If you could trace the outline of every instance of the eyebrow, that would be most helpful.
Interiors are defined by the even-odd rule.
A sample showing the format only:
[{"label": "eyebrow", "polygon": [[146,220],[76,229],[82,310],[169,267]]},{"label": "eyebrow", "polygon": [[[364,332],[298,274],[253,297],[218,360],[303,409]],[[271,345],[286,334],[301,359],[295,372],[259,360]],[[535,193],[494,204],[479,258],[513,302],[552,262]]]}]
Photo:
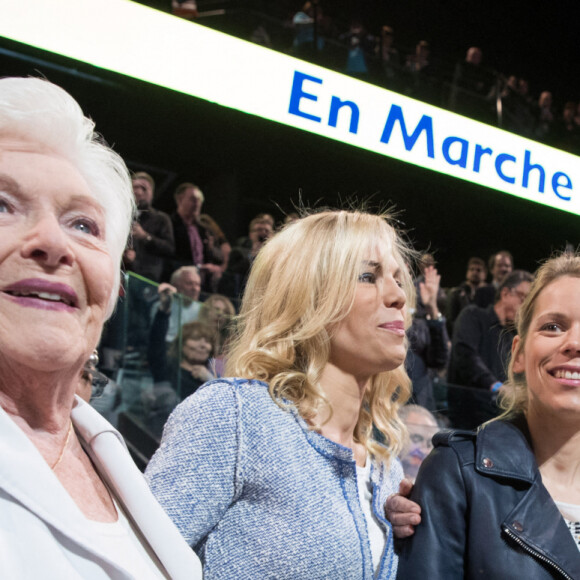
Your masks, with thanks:
[{"label": "eyebrow", "polygon": [[378,269],[382,267],[380,263],[375,261],[369,260],[364,260],[363,259],[362,264],[364,267],[368,267],[376,269]]},{"label": "eyebrow", "polygon": [[4,173],[0,173],[0,189],[7,190],[14,193],[21,193],[21,189],[19,183],[10,176]]}]

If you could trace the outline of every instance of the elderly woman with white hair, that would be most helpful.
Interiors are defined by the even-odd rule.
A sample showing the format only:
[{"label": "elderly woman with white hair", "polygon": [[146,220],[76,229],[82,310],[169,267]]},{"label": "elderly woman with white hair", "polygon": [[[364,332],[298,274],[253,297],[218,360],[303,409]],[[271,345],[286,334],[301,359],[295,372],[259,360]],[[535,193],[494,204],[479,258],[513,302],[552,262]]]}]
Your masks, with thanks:
[{"label": "elderly woman with white hair", "polygon": [[102,143],[76,102],[65,91],[45,81],[34,79],[1,79],[0,84],[0,457],[0,576],[4,578],[192,578],[199,577],[199,563],[152,496],[116,431],[76,394],[83,371],[98,342],[105,320],[112,314],[119,286],[121,256],[128,236],[133,213],[133,198],[127,170],[121,158]]},{"label": "elderly woman with white hair", "polygon": [[[239,333],[229,352],[226,371],[232,378],[207,382],[177,408],[168,421],[161,445],[146,471],[153,492],[203,562],[205,580],[220,579],[393,579],[398,569],[391,530],[382,510],[387,497],[397,490],[403,473],[397,455],[403,440],[404,426],[397,415],[397,408],[410,397],[410,383],[403,365],[406,352],[405,330],[410,324],[408,304],[413,302],[414,290],[407,266],[407,251],[393,227],[382,217],[354,211],[325,211],[290,223],[264,246],[254,262],[243,300]],[[374,439],[374,428],[382,431],[386,446]]]}]

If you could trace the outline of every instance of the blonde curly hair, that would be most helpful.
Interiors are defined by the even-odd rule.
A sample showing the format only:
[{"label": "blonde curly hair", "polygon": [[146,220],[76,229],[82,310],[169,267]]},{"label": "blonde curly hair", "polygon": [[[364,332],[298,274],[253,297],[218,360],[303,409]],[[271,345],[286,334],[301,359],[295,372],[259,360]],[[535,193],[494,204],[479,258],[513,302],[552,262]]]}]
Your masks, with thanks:
[{"label": "blonde curly hair", "polygon": [[[227,375],[267,381],[273,400],[283,407],[288,400],[310,425],[323,407],[332,414],[332,408],[320,384],[320,377],[330,355],[330,339],[337,324],[347,316],[353,305],[361,263],[368,258],[369,248],[377,248],[381,254],[395,260],[400,269],[402,285],[409,307],[414,305],[415,291],[407,261],[413,254],[390,224],[386,215],[377,216],[359,211],[321,211],[290,223],[270,240],[259,253],[253,265],[244,296],[236,334],[228,358]],[[377,458],[387,462],[399,453],[406,432],[396,410],[410,397],[411,386],[403,364],[394,370],[373,376],[366,391],[354,435],[356,441],[362,444]],[[387,448],[377,443],[372,437],[373,426],[384,435]],[[406,309],[406,327],[411,325],[410,307]]]}]

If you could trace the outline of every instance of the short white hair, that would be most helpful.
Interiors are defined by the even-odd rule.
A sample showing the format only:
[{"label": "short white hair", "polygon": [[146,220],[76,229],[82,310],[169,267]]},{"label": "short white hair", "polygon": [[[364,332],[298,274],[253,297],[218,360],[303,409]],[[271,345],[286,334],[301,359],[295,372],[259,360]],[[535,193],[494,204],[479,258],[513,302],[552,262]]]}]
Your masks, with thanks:
[{"label": "short white hair", "polygon": [[0,82],[0,138],[15,138],[37,143],[68,160],[84,178],[93,194],[104,210],[106,221],[106,241],[116,269],[110,307],[111,313],[117,296],[120,274],[121,258],[127,242],[135,210],[135,205],[131,181],[126,165],[120,156],[110,148],[95,130],[95,123],[84,115],[78,103],[63,89],[45,80],[34,78],[2,78]]}]

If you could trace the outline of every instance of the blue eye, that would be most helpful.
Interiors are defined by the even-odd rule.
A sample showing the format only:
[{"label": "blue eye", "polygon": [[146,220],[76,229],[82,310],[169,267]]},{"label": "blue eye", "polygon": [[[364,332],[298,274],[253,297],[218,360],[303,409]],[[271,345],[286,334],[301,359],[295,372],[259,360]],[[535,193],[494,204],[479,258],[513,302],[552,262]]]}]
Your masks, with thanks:
[{"label": "blue eye", "polygon": [[11,209],[10,205],[9,204],[6,200],[0,199],[0,213],[9,213]]},{"label": "blue eye", "polygon": [[366,272],[361,274],[358,278],[358,282],[364,283],[373,284],[376,282],[376,275],[370,272]]},{"label": "blue eye", "polygon": [[73,228],[85,234],[96,236],[98,236],[100,232],[99,228],[96,223],[91,220],[84,218],[76,219],[73,224]]}]

